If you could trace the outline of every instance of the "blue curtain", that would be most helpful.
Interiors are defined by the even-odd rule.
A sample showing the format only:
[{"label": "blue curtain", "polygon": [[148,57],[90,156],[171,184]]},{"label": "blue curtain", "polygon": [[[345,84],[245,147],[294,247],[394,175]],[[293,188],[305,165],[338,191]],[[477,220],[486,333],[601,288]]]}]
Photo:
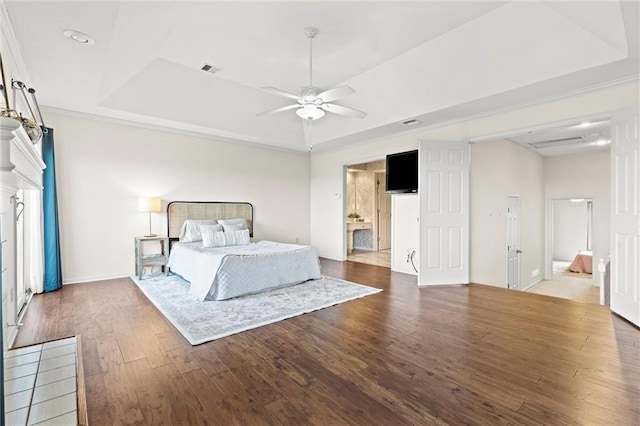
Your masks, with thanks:
[{"label": "blue curtain", "polygon": [[59,235],[59,223],[58,216],[55,171],[54,138],[53,129],[47,128],[42,140],[42,156],[46,167],[43,173],[43,205],[44,259],[44,291],[49,292],[62,288],[62,274]]}]

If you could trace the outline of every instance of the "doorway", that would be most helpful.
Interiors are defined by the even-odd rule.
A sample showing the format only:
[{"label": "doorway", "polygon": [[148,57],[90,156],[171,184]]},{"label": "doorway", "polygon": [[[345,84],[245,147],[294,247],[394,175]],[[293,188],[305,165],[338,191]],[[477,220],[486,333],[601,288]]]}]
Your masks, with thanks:
[{"label": "doorway", "polygon": [[345,200],[346,230],[347,246],[345,258],[349,261],[371,264],[391,268],[391,196],[385,192],[386,172],[386,161],[384,159],[345,166],[346,195]]},{"label": "doorway", "polygon": [[598,287],[594,286],[595,281],[593,259],[593,199],[586,197],[549,199],[549,216],[547,237],[548,241],[548,254],[546,260],[546,280],[532,287],[529,291],[536,293],[590,303],[599,303],[600,296]]},{"label": "doorway", "polygon": [[391,248],[391,195],[386,193],[385,189],[386,173],[384,172],[375,172],[376,185],[377,229],[377,251],[390,250]]},{"label": "doorway", "polygon": [[507,219],[507,289],[513,289],[520,290],[520,255],[522,252],[520,248],[520,196],[508,196],[506,217]]}]

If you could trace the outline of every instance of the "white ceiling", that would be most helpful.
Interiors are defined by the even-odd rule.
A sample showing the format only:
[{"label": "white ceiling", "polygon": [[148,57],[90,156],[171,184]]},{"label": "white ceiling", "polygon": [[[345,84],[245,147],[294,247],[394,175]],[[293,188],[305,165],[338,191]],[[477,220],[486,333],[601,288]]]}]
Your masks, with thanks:
[{"label": "white ceiling", "polygon": [[[401,121],[417,117],[426,126],[638,77],[638,2],[442,1],[403,2],[229,1],[222,2],[4,1],[32,84],[43,107],[87,113],[191,131],[226,139],[265,144],[284,149],[305,150],[302,122],[293,111],[258,117],[256,113],[289,104],[289,100],[261,90],[264,85],[295,92],[308,84],[308,43],[303,28],[315,25],[320,32],[314,41],[314,85],[324,89],[349,84],[357,93],[336,103],[369,112],[363,120],[329,114],[312,124],[311,139],[314,149],[358,142],[409,130]],[[66,28],[90,34],[97,42],[93,45],[80,45],[61,35]],[[223,69],[213,76],[199,70],[207,62]]]},{"label": "white ceiling", "polygon": [[597,119],[585,121],[577,121],[556,126],[527,131],[521,134],[517,134],[507,137],[507,140],[525,147],[543,156],[552,156],[572,154],[576,154],[582,152],[596,150],[608,150],[611,142],[610,135],[610,120],[608,119]]}]

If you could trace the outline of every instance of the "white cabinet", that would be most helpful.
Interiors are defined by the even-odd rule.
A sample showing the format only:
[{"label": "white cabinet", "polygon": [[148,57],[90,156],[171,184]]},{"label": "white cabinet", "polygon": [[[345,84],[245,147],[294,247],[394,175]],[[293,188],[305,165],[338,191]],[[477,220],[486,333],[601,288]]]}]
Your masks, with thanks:
[{"label": "white cabinet", "polygon": [[351,222],[347,222],[347,253],[352,253],[353,249],[354,241],[354,237],[353,233],[357,230],[372,229],[372,224],[370,221],[366,221],[360,222],[355,221]]}]

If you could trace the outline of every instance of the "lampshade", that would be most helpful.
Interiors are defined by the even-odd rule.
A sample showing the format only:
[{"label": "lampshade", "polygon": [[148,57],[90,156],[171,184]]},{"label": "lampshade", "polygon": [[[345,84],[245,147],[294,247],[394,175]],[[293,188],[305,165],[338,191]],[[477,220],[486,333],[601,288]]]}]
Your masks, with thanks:
[{"label": "lampshade", "polygon": [[161,212],[161,199],[157,197],[139,197],[139,212]]},{"label": "lampshade", "polygon": [[296,110],[297,115],[304,119],[311,120],[315,120],[320,118],[324,116],[326,113],[315,105],[310,105],[308,104],[303,107]]}]

